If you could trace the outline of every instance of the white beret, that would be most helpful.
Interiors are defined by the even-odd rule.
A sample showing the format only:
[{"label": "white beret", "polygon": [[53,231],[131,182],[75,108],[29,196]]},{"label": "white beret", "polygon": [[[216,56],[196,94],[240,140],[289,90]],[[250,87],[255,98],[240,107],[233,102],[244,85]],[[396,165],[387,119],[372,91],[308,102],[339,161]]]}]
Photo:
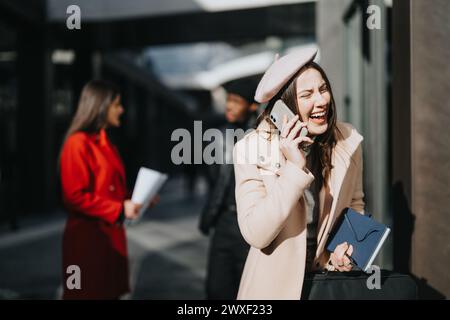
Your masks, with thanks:
[{"label": "white beret", "polygon": [[298,71],[306,64],[312,61],[315,57],[317,53],[317,47],[308,47],[308,48],[297,50],[282,57],[274,61],[264,74],[259,83],[254,98],[256,102],[263,103],[270,101],[295,74]]}]

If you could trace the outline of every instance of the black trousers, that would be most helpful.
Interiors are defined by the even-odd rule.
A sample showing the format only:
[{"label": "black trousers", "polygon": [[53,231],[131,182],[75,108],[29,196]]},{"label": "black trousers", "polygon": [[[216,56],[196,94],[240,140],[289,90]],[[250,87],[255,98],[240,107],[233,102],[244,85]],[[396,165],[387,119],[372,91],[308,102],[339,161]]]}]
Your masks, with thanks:
[{"label": "black trousers", "polygon": [[227,211],[221,213],[215,226],[210,245],[207,273],[206,288],[207,299],[220,300],[232,300],[236,299],[239,287],[240,280],[249,249],[249,245],[245,241],[242,236],[238,226],[236,211]]}]

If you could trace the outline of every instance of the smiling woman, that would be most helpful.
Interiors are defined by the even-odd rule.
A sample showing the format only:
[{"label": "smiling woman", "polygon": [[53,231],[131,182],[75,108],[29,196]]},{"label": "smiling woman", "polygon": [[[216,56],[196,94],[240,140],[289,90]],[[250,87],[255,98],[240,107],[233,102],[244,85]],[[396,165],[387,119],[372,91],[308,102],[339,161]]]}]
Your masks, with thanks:
[{"label": "smiling woman", "polygon": [[[330,83],[323,69],[313,61],[317,50],[310,49],[289,54],[275,61],[264,74],[256,91],[255,101],[269,104],[259,118],[257,129],[238,142],[234,149],[234,164],[236,180],[236,198],[239,227],[244,238],[251,246],[241,280],[238,299],[299,299],[301,295],[304,273],[324,269],[343,272],[352,270],[350,258],[353,251],[352,245],[341,243],[332,254],[324,249],[335,220],[347,206],[360,213],[364,212],[362,184],[362,167],[361,136],[352,126],[336,121],[336,108]],[[296,116],[289,120],[284,119],[280,134],[270,119],[271,110],[280,99]],[[280,149],[272,154],[264,154],[264,150],[273,150],[274,145]],[[300,134],[302,128],[307,128],[308,136]],[[303,150],[305,144],[310,146],[308,155]],[[255,152],[258,163],[243,160],[255,158]]]}]

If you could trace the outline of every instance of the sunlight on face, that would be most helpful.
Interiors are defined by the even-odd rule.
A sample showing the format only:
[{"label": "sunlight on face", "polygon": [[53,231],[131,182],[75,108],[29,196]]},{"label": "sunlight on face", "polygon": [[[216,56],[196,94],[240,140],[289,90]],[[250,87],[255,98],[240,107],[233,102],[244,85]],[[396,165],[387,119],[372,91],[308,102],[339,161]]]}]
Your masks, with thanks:
[{"label": "sunlight on face", "polygon": [[331,98],[330,92],[325,81],[319,71],[313,68],[309,68],[300,74],[296,81],[297,91],[297,102],[299,110],[298,110],[303,122],[307,122],[309,134],[311,136],[316,136],[324,133],[328,127],[328,114]]}]

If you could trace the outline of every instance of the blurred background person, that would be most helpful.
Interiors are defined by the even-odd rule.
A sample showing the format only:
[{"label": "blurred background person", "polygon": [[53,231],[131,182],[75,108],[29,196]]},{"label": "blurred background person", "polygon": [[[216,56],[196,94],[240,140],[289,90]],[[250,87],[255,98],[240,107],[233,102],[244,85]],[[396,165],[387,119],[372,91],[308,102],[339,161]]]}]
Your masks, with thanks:
[{"label": "blurred background person", "polygon": [[[60,156],[60,173],[63,201],[69,213],[64,232],[62,261],[63,273],[64,299],[116,299],[129,291],[129,284],[127,246],[125,231],[123,224],[124,218],[135,219],[141,206],[127,199],[125,172],[122,161],[117,149],[109,140],[106,129],[120,127],[120,118],[124,111],[119,91],[115,86],[104,81],[94,80],[86,84],[83,88],[76,113],[67,132]],[[66,282],[69,276],[66,269],[72,265],[79,266],[81,273],[81,289],[69,289]]]},{"label": "blurred background person", "polygon": [[[214,231],[211,238],[207,268],[206,289],[207,299],[236,299],[242,272],[248,252],[249,246],[243,238],[240,232],[237,220],[235,193],[235,183],[233,165],[225,163],[217,166],[214,175],[216,183],[211,192],[200,218],[200,229],[204,235],[208,235],[213,227]],[[253,98],[257,83],[257,79],[250,77],[232,81],[224,85],[227,92],[225,115],[228,123],[221,129],[224,139],[224,159],[231,159],[234,141],[226,141],[225,129],[241,129],[245,131],[253,126],[256,121],[256,113],[258,106]],[[228,147],[226,143],[233,143]]]}]

